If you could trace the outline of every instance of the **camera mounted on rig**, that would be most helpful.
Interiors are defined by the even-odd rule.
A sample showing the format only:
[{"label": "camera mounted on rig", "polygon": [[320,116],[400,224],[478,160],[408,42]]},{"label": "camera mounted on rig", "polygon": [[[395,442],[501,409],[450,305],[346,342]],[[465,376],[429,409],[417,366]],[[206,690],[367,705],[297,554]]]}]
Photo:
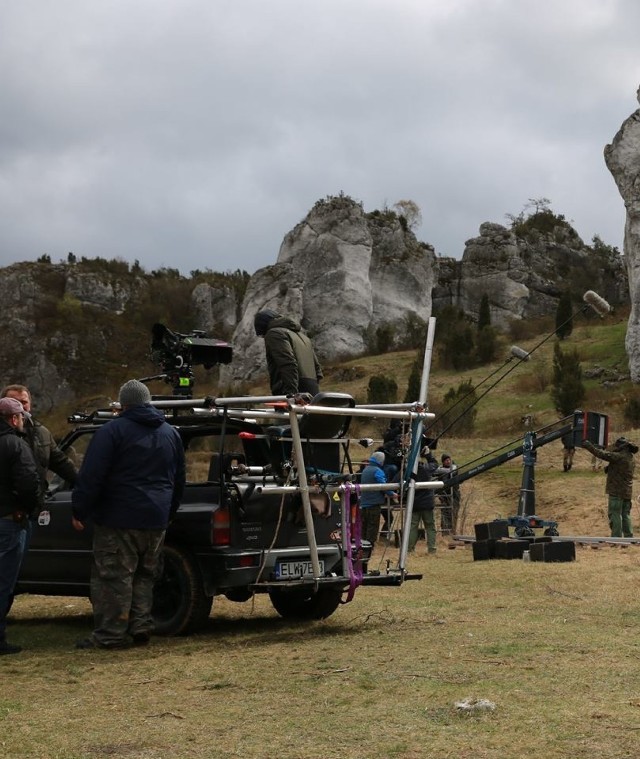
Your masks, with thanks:
[{"label": "camera mounted on rig", "polygon": [[229,364],[232,359],[232,346],[226,342],[218,339],[205,337],[205,331],[195,330],[187,334],[173,332],[164,325],[156,322],[152,328],[151,360],[162,367],[163,374],[156,376],[172,384],[174,394],[186,397],[191,396],[194,382],[193,366],[202,365],[206,370],[218,364]]}]

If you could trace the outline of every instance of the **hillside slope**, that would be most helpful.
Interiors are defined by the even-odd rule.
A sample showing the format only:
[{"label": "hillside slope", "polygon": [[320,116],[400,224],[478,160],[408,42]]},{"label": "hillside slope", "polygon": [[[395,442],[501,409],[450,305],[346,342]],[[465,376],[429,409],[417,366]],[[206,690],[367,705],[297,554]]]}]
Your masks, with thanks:
[{"label": "hillside slope", "polygon": [[[438,341],[434,349],[428,396],[429,409],[438,415],[446,392],[469,380],[482,396],[477,404],[477,417],[474,435],[459,438],[453,429],[443,437],[436,452],[438,456],[446,449],[460,465],[507,444],[521,442],[527,429],[538,430],[558,419],[549,396],[554,338],[549,336],[549,320],[530,324],[532,335],[517,344],[528,351],[533,351],[531,361],[519,363],[509,359],[511,343],[505,335],[500,338],[499,359],[492,364],[461,373],[439,367]],[[576,348],[582,364],[587,392],[585,409],[610,415],[611,437],[623,434],[640,442],[640,431],[625,426],[623,409],[634,389],[628,378],[624,342],[627,314],[619,311],[601,320],[578,321],[571,336],[562,343],[564,350]],[[572,472],[562,472],[562,443],[556,441],[539,449],[536,470],[536,512],[540,517],[559,520],[561,534],[607,534],[606,505],[603,469],[593,472],[590,455],[578,450]],[[522,460],[517,459],[470,480],[462,486],[462,531],[472,532],[474,523],[516,513],[522,474]],[[403,351],[359,358],[349,362],[326,367],[322,390],[350,393],[360,403],[366,403],[369,378],[379,374],[396,379],[399,399],[403,401],[416,351]],[[367,436],[380,440],[385,425],[356,421],[351,430],[352,437]],[[201,372],[195,390],[197,396],[222,394],[211,374]],[[54,412],[43,418],[59,436],[67,427],[62,414]],[[268,394],[268,386],[265,377],[246,390],[248,394]],[[152,383],[153,392],[166,393],[169,389],[164,383]],[[523,423],[523,417],[530,417],[530,428]],[[640,521],[640,515],[634,507],[634,516]],[[436,325],[436,336],[442,326]]]},{"label": "hillside slope", "polygon": [[[472,371],[458,372],[440,368],[437,343],[434,350],[428,397],[429,409],[437,414],[446,391],[469,379],[480,395],[497,382],[478,402],[475,434],[467,438],[448,433],[439,443],[437,455],[446,450],[460,465],[509,443],[520,443],[527,429],[538,430],[559,420],[550,397],[554,336],[549,337],[549,321],[530,325],[542,331],[517,344],[533,354],[529,362],[509,361],[510,344],[505,336],[501,338],[500,360]],[[624,342],[627,314],[621,310],[602,319],[578,321],[571,336],[561,343],[564,351],[576,348],[581,361],[587,393],[584,409],[609,415],[610,420],[610,439],[623,435],[640,442],[640,430],[629,428],[624,421],[624,406],[634,390],[628,378]],[[603,468],[593,471],[591,455],[578,449],[571,472],[563,472],[561,441],[555,441],[538,449],[536,469],[536,513],[543,518],[558,520],[561,534],[606,535],[608,531]],[[472,534],[474,523],[517,513],[522,473],[522,458],[517,459],[471,479],[462,486],[462,530]],[[403,401],[416,351],[405,351],[361,358],[339,365],[327,367],[321,389],[350,393],[360,403],[366,403],[369,378],[377,374],[395,378],[398,386],[398,400]],[[351,434],[380,439],[385,425],[357,423]],[[252,393],[269,392],[266,383],[262,381],[251,388]],[[640,535],[640,513],[634,505],[633,515]],[[523,417],[530,417],[530,428],[523,423]]]}]

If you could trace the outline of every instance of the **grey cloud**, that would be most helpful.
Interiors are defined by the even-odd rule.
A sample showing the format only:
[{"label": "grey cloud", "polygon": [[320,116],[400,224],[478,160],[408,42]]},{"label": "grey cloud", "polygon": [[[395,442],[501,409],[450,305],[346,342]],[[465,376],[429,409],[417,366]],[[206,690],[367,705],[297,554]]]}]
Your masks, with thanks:
[{"label": "grey cloud", "polygon": [[635,94],[640,77],[636,53],[640,6],[631,0],[603,4],[600,0],[526,0],[516,3],[493,0],[398,0],[392,5],[381,0],[273,0],[174,0],[131,2],[123,0],[34,0],[5,7],[0,28],[0,94],[3,104],[0,138],[0,265],[49,253],[56,260],[68,252],[139,260],[145,267],[174,266],[187,273],[194,268],[254,270],[274,262],[282,239],[320,197],[344,191],[372,210],[409,196],[422,207],[424,223],[417,234],[443,254],[459,257],[482,221],[505,222],[505,213],[518,213],[529,197],[550,197],[555,211],[564,214],[588,243],[595,233],[621,248],[625,210],[602,160],[602,149],[637,105]]}]

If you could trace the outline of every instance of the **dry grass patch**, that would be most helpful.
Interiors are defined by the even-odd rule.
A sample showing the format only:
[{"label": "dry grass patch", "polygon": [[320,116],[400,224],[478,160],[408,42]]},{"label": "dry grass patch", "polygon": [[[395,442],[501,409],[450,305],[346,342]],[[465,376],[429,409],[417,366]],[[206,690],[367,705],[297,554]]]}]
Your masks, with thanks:
[{"label": "dry grass patch", "polygon": [[[73,641],[89,628],[88,605],[75,599],[18,598],[11,638],[29,647],[22,655],[0,659],[3,690],[0,705],[3,753],[23,757],[244,757],[266,759],[397,757],[613,757],[635,757],[640,721],[638,606],[628,590],[639,581],[640,548],[579,548],[575,564],[525,564],[519,561],[473,562],[470,548],[447,549],[443,542],[436,557],[412,556],[409,570],[425,573],[423,581],[406,583],[400,588],[361,588],[353,601],[324,622],[301,627],[280,621],[264,596],[242,606],[217,600],[206,633],[191,638],[157,639],[147,648],[116,653],[73,651]],[[495,711],[476,715],[458,714],[453,704],[465,698],[485,698],[497,704]]]}]

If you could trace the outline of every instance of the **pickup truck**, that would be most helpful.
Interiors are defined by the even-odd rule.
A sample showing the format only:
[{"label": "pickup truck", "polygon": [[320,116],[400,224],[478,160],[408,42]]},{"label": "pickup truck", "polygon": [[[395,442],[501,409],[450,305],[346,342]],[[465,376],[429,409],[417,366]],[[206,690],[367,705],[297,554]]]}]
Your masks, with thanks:
[{"label": "pickup truck", "polygon": [[[180,433],[187,453],[187,483],[181,505],[168,529],[159,576],[155,587],[153,612],[158,635],[179,635],[198,631],[207,620],[216,594],[241,603],[257,592],[267,593],[276,611],[285,618],[312,620],[329,617],[338,607],[358,576],[366,583],[370,544],[357,540],[355,494],[348,484],[352,471],[348,448],[349,410],[356,406],[352,397],[342,394],[322,393],[313,399],[308,409],[339,408],[339,415],[291,416],[281,398],[282,410],[259,400],[250,409],[241,397],[235,410],[226,402],[156,397],[152,404],[164,410],[166,418]],[[38,516],[15,593],[89,597],[92,556],[91,527],[78,534],[71,526],[71,491],[68,483],[53,479],[44,510]],[[117,413],[113,408],[72,416],[73,427],[59,444],[79,467],[93,433]],[[402,575],[387,578],[373,577],[369,584],[401,584]],[[304,465],[295,462],[304,457]]]}]

